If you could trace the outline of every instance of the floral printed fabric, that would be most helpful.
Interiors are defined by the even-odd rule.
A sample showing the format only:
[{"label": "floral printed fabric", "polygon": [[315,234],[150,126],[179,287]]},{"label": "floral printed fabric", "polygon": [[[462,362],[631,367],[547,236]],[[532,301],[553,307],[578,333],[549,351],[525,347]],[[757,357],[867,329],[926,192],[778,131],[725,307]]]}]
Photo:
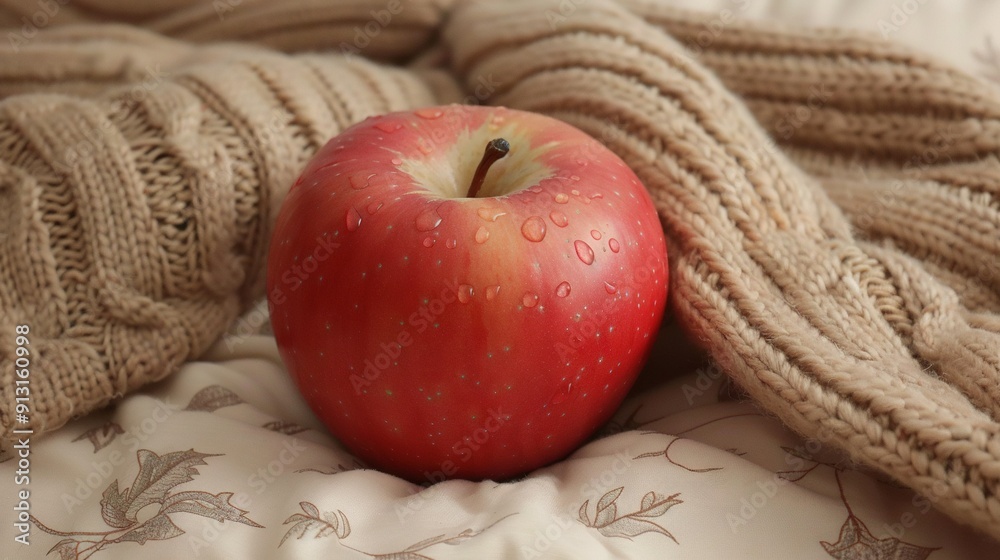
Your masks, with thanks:
[{"label": "floral printed fabric", "polygon": [[[0,545],[0,557],[110,560],[196,558],[402,558],[707,558],[754,557],[801,558],[977,558],[998,545],[937,513],[929,501],[862,471],[818,441],[802,441],[744,401],[717,369],[708,366],[628,400],[604,432],[566,460],[509,483],[448,481],[425,488],[366,468],[331,438],[308,410],[285,373],[271,337],[254,336],[221,342],[203,362],[189,364],[176,376],[101,413],[87,416],[32,444],[30,546],[6,538]],[[17,462],[8,448],[0,458],[0,478],[12,480]],[[15,505],[14,484],[0,484],[1,503]]]},{"label": "floral printed fabric", "polygon": [[[803,441],[744,401],[715,368],[705,367],[627,400],[602,435],[565,460],[510,483],[450,481],[425,488],[367,469],[332,439],[308,410],[285,373],[270,337],[253,336],[221,342],[202,362],[189,364],[179,374],[106,410],[71,423],[49,437],[31,442],[29,546],[14,541],[21,530],[8,524],[0,545],[0,558],[116,559],[333,558],[455,559],[460,558],[726,558],[949,559],[994,557],[1000,545],[938,514],[929,500],[860,470],[819,440]],[[865,29],[933,51],[953,63],[1000,83],[1000,6],[978,0],[948,3],[843,0],[829,3],[781,3],[762,0],[681,1],[677,3],[747,17]],[[0,449],[0,503],[5,508],[18,506],[16,449]]]}]

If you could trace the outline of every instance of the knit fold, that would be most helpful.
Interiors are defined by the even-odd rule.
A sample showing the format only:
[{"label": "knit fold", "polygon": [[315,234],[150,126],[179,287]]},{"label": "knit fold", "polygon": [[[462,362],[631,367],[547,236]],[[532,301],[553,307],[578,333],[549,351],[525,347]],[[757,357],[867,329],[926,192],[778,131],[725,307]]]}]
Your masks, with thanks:
[{"label": "knit fold", "polygon": [[[762,407],[796,430],[908,485],[954,516],[1000,539],[1000,93],[959,71],[894,43],[851,32],[808,30],[711,18],[648,0],[407,2],[397,10],[395,3],[244,0],[241,5],[171,0],[170,10],[112,0],[65,6],[61,22],[30,40],[0,46],[0,331],[29,324],[32,351],[32,420],[39,435],[175,371],[184,362],[198,357],[264,295],[265,260],[272,224],[285,193],[311,155],[338,131],[371,115],[447,102],[488,103],[548,114],[579,127],[620,155],[644,181],[662,218],[670,246],[672,310],[690,335]],[[15,427],[12,342],[0,336],[0,420],[7,440]],[[0,7],[0,21],[16,25],[20,7]],[[90,23],[111,16],[118,25]]]}]

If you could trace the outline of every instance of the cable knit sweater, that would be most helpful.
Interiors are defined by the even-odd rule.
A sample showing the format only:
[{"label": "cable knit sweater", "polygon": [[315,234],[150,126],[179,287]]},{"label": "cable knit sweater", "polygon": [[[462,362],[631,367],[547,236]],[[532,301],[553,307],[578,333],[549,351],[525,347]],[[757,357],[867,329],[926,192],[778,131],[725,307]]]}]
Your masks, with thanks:
[{"label": "cable knit sweater", "polygon": [[[973,78],[893,43],[851,33],[780,28],[736,22],[720,27],[709,18],[642,0],[463,2],[420,0],[386,3],[246,0],[139,2],[90,0],[75,3],[0,2],[0,23],[10,28],[0,50],[0,414],[6,439],[16,430],[16,325],[30,326],[31,425],[37,435],[175,371],[183,361],[197,357],[263,294],[264,257],[277,207],[301,166],[332,134],[369,115],[448,102],[500,104],[556,116],[599,138],[632,166],[652,194],[670,242],[672,308],[686,328],[757,402],[797,431],[848,451],[852,457],[917,490],[953,516],[1000,538],[1000,94]],[[93,23],[111,17],[123,23],[112,26]]]}]

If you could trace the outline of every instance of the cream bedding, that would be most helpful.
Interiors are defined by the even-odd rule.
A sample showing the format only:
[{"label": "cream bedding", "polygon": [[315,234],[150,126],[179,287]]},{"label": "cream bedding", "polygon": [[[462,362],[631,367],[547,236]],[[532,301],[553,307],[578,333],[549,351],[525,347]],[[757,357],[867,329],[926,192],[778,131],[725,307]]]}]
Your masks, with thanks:
[{"label": "cream bedding", "polygon": [[[254,335],[224,338],[201,362],[189,364],[178,374],[99,413],[74,421],[48,437],[30,440],[30,514],[35,517],[26,546],[14,541],[24,527],[7,523],[0,551],[1,558],[137,558],[400,558],[983,558],[997,555],[999,545],[937,513],[925,499],[846,463],[819,440],[803,441],[736,397],[716,369],[704,366],[640,392],[625,403],[606,432],[562,462],[509,483],[450,481],[425,488],[367,469],[336,443],[307,409],[284,372],[270,336]],[[679,4],[749,17],[862,28],[911,43],[982,75],[1000,74],[1000,4],[986,2],[850,1],[816,3],[740,0],[690,1]],[[18,517],[17,449],[5,449],[0,457],[0,504]],[[673,374],[667,364],[657,362],[643,377],[647,383]],[[135,520],[144,521],[138,529],[116,529]]]}]

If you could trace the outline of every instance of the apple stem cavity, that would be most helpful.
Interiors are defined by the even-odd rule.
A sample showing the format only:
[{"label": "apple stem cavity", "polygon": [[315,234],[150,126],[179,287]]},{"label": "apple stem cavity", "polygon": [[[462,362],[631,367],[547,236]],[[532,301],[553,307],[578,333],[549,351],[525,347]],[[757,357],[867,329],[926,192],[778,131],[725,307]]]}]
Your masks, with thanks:
[{"label": "apple stem cavity", "polygon": [[478,194],[484,182],[486,175],[490,168],[497,160],[501,159],[509,152],[510,148],[509,142],[503,138],[497,138],[490,141],[487,145],[483,156],[474,174],[467,196],[469,198],[475,198]]}]

